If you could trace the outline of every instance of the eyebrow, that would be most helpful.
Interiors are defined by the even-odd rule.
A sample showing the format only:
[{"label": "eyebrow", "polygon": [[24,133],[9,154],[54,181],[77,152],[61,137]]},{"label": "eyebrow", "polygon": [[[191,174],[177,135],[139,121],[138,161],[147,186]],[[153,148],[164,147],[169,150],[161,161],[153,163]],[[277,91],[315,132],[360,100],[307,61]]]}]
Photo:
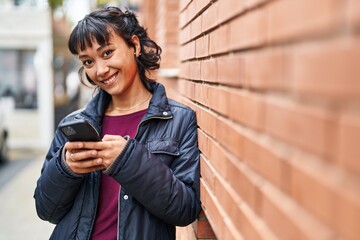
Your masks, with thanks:
[{"label": "eyebrow", "polygon": [[[104,48],[113,44],[109,43],[106,43],[108,44],[105,44],[96,49],[96,52],[98,52],[102,50]],[[88,57],[88,55],[84,54],[83,55],[79,55],[78,57],[79,59]]]}]

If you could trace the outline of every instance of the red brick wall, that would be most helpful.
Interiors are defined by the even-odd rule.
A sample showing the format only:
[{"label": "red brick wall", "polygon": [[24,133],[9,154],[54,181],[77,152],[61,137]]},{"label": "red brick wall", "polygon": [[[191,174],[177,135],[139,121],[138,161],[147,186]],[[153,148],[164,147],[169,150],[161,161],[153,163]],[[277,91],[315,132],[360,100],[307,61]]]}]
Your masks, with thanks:
[{"label": "red brick wall", "polygon": [[[160,76],[170,96],[196,109],[199,127],[199,141],[201,153],[201,198],[205,215],[218,239],[291,239],[346,239],[353,240],[360,239],[360,35],[360,2],[356,0],[197,0],[180,0],[178,7],[178,47],[180,62],[178,66],[180,70],[179,79],[166,79]],[[180,239],[196,239],[198,222],[187,228],[178,230],[191,235]],[[157,25],[164,21],[164,13],[157,16]]]}]

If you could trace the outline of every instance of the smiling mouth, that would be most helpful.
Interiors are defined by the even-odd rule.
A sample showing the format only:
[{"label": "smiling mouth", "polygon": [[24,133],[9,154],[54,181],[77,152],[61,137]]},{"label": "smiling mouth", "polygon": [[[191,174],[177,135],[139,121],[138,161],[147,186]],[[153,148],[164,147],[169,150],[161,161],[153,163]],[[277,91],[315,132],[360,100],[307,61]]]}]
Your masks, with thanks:
[{"label": "smiling mouth", "polygon": [[117,74],[118,73],[114,74],[107,79],[102,81],[103,84],[108,85],[113,84],[111,83],[115,82],[117,75]]}]

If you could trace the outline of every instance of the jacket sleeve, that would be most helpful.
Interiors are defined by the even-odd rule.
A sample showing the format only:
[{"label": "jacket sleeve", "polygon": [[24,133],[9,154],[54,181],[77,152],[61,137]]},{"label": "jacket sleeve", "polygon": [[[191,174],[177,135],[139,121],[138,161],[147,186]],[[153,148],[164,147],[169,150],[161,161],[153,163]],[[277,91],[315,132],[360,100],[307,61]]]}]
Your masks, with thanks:
[{"label": "jacket sleeve", "polygon": [[37,182],[34,195],[36,208],[38,216],[42,219],[52,223],[57,224],[69,210],[72,206],[74,200],[83,180],[84,176],[80,175],[70,175],[63,167],[61,163],[63,145],[65,144],[65,140],[58,131],[57,131],[45,159],[43,166],[41,170],[41,174]]},{"label": "jacket sleeve", "polygon": [[181,125],[186,129],[181,137],[179,145],[179,154],[169,167],[143,145],[134,139],[129,139],[127,146],[119,157],[117,166],[111,176],[115,178],[126,190],[131,195],[145,207],[149,211],[154,215],[166,222],[173,225],[184,226],[190,224],[196,219],[201,208],[200,204],[199,183],[200,174],[199,165],[199,154],[197,138],[197,126],[195,114],[192,111],[192,117]]}]

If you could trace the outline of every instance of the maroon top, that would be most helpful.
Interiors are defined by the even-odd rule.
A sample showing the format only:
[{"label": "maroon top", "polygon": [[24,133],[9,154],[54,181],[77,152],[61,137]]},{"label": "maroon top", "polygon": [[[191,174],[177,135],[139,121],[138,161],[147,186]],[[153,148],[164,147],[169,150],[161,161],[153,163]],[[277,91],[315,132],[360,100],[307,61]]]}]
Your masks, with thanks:
[{"label": "maroon top", "polygon": [[[106,174],[102,174],[100,186],[100,189],[97,213],[93,230],[92,240],[101,240],[105,239],[109,240],[117,238],[119,209],[118,202],[121,187],[120,184]],[[132,138],[136,135],[137,128],[142,118],[147,110],[143,110],[131,114],[119,116],[109,116],[105,115],[103,119],[102,136],[106,134],[117,135],[123,136],[127,135]]]}]

